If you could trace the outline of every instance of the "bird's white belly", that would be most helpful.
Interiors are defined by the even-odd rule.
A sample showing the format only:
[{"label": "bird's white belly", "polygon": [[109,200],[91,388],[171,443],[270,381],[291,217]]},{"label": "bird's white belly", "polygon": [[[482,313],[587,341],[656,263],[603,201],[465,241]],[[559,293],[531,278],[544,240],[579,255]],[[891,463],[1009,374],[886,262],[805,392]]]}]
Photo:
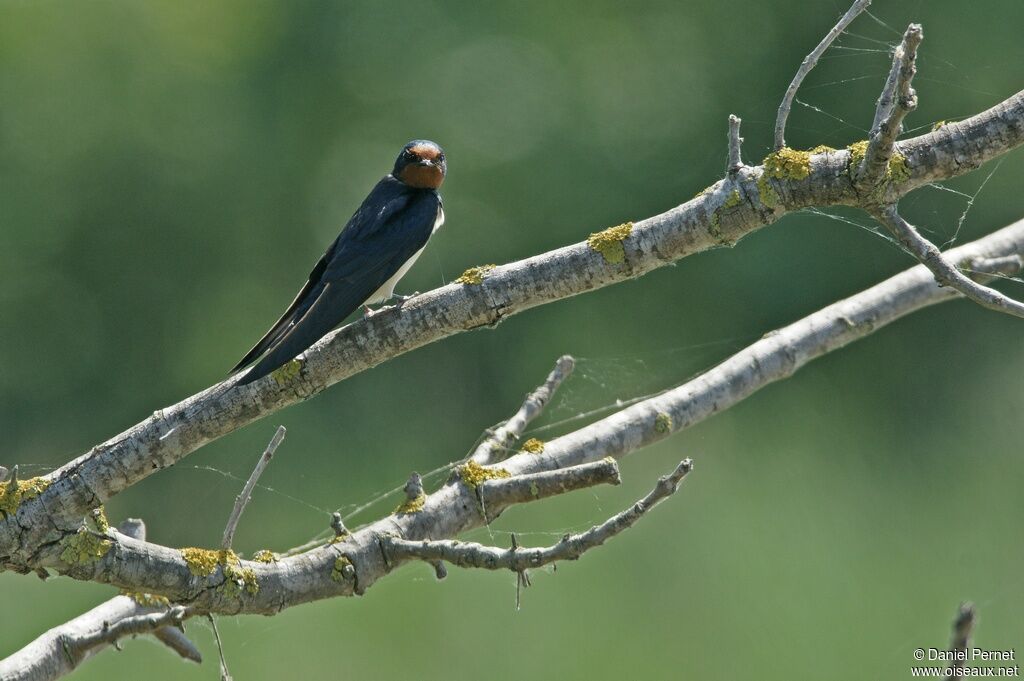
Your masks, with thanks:
[{"label": "bird's white belly", "polygon": [[[394,289],[399,281],[412,267],[424,249],[422,248],[410,257],[399,269],[394,275],[390,278],[366,300],[364,304],[375,304],[386,301],[392,297]],[[433,228],[432,234],[436,232],[443,224],[445,218],[443,208],[439,208],[438,215]]]}]

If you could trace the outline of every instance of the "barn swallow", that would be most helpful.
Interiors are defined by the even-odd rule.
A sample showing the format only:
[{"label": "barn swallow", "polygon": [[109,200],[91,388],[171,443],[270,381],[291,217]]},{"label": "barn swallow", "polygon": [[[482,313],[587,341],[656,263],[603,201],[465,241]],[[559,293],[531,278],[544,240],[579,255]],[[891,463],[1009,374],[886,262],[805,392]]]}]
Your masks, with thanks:
[{"label": "barn swallow", "polygon": [[429,140],[413,140],[404,146],[391,173],[379,181],[311,271],[307,281],[283,315],[231,371],[232,375],[262,357],[237,385],[244,385],[264,377],[302,353],[361,306],[387,301],[394,297],[394,288],[420,255],[430,237],[444,223],[444,213],[438,189],[446,177],[446,158],[440,146]]}]

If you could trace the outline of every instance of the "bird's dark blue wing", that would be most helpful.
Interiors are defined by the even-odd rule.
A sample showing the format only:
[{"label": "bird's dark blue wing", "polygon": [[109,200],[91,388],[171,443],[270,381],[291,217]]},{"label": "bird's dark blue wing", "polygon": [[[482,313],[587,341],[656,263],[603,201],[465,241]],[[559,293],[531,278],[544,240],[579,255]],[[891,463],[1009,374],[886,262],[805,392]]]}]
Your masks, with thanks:
[{"label": "bird's dark blue wing", "polygon": [[[264,346],[257,345],[246,357],[251,360],[263,352],[268,352],[239,383],[249,383],[270,373],[302,352],[346,318],[386,282],[415,254],[424,247],[431,234],[438,215],[440,200],[436,192],[412,189],[388,176],[378,184],[357,211],[311,275],[310,279],[287,313],[266,336]],[[313,273],[319,275],[314,283]]]}]

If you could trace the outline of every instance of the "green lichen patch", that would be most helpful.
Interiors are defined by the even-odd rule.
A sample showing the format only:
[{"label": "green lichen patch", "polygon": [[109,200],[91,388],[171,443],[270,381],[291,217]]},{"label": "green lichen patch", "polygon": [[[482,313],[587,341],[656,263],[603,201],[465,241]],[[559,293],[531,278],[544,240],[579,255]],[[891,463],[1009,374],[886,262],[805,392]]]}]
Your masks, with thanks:
[{"label": "green lichen patch", "polygon": [[62,538],[60,544],[63,548],[59,558],[68,565],[83,565],[96,562],[106,554],[113,544],[111,540],[102,537],[82,526],[76,533]]},{"label": "green lichen patch", "polygon": [[486,264],[484,265],[471,267],[464,271],[455,281],[464,285],[480,285],[486,277],[488,273],[497,266],[494,264]]},{"label": "green lichen patch", "polygon": [[655,421],[655,428],[656,432],[663,434],[671,432],[673,425],[673,421],[671,415],[664,412],[662,412],[657,414]]},{"label": "green lichen patch", "polygon": [[300,359],[295,358],[273,371],[271,375],[279,386],[283,386],[300,374],[302,367],[302,363]]},{"label": "green lichen patch", "polygon": [[345,581],[345,572],[347,567],[353,567],[350,559],[346,556],[339,556],[334,562],[330,576],[332,580],[339,583]]},{"label": "green lichen patch", "polygon": [[779,197],[773,186],[769,181],[767,173],[762,173],[758,179],[756,184],[758,191],[759,197],[763,205],[773,211],[779,204]]},{"label": "green lichen patch", "polygon": [[723,207],[727,209],[732,208],[740,204],[742,199],[738,190],[734,189],[729,195],[723,205]]},{"label": "green lichen patch", "polygon": [[543,452],[545,443],[541,440],[537,438],[530,438],[523,443],[520,450],[533,454],[539,454]]},{"label": "green lichen patch", "polygon": [[633,222],[626,222],[621,224],[590,235],[587,240],[588,246],[593,250],[601,254],[606,263],[617,264],[625,262],[625,252],[622,242],[631,235]]},{"label": "green lichen patch", "polygon": [[141,606],[154,608],[161,607],[165,608],[170,606],[169,599],[163,596],[142,592],[134,592],[123,590],[120,594],[130,597]]},{"label": "green lichen patch", "polygon": [[267,563],[272,563],[278,561],[278,555],[269,549],[263,549],[255,552],[252,557],[252,560],[256,562]]},{"label": "green lichen patch", "polygon": [[419,512],[423,509],[427,498],[426,494],[422,492],[413,499],[407,499],[398,506],[394,512],[400,514],[411,514]]},{"label": "green lichen patch", "polygon": [[766,174],[770,177],[776,179],[802,180],[807,178],[810,173],[810,161],[811,153],[807,151],[800,151],[787,147],[783,148],[773,152],[766,157],[763,162]]},{"label": "green lichen patch", "polygon": [[218,590],[228,598],[240,598],[243,594],[256,595],[260,589],[255,571],[251,568],[243,568],[237,563],[228,562],[223,568],[225,580]]},{"label": "green lichen patch", "polygon": [[531,482],[529,489],[531,495],[535,498],[539,497],[539,488],[536,482]]},{"label": "green lichen patch", "polygon": [[50,485],[50,481],[41,477],[36,477],[24,480],[18,480],[12,484],[10,481],[0,484],[0,518],[10,515],[15,513],[22,502],[38,496]]},{"label": "green lichen patch", "polygon": [[480,484],[489,480],[507,478],[511,477],[510,472],[504,469],[498,468],[485,468],[475,461],[470,461],[465,464],[457,468],[456,470],[462,482],[470,488],[474,489]]}]

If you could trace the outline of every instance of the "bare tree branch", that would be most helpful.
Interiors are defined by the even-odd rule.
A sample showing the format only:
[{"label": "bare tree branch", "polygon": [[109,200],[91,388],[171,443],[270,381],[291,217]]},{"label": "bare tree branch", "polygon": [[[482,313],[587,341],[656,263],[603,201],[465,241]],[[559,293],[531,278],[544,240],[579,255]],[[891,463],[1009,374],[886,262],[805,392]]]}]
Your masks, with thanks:
[{"label": "bare tree branch", "polygon": [[230,550],[232,546],[234,535],[243,512],[261,475],[268,465],[285,436],[286,430],[284,426],[279,426],[257,463],[252,473],[240,493],[236,498],[232,511],[224,531],[221,548],[225,550]]},{"label": "bare tree branch", "polygon": [[897,239],[907,250],[930,270],[941,284],[955,289],[974,302],[988,309],[1018,317],[1024,317],[1024,304],[1014,300],[996,290],[978,283],[965,274],[954,264],[948,261],[937,247],[919,233],[916,229],[900,216],[895,206],[886,206],[874,213],[877,218]]},{"label": "bare tree branch", "polygon": [[960,653],[952,655],[951,668],[947,681],[959,677],[955,671],[964,668],[966,655],[970,642],[976,618],[976,612],[974,604],[969,602],[964,602],[959,606],[956,618],[954,620],[950,648],[950,653]]},{"label": "bare tree branch", "polygon": [[569,356],[562,356],[557,362],[543,384],[528,395],[517,413],[493,432],[479,445],[471,456],[472,460],[482,464],[488,464],[504,458],[531,422],[540,415],[558,388],[571,374],[574,368],[574,359]]},{"label": "bare tree branch", "polygon": [[482,568],[492,570],[507,569],[522,573],[529,568],[536,568],[561,560],[576,560],[587,551],[600,545],[634,525],[636,521],[661,501],[675,493],[680,483],[693,468],[692,460],[686,459],[679,464],[672,473],[660,478],[652,491],[629,508],[580,534],[566,535],[557,544],[544,548],[520,548],[502,549],[476,543],[447,540],[429,541],[408,541],[392,535],[381,535],[380,540],[383,549],[392,561],[404,559],[417,559],[427,561],[443,560],[460,567]]},{"label": "bare tree branch", "polygon": [[743,139],[740,135],[741,118],[731,114],[728,119],[729,124],[728,135],[728,152],[727,173],[733,175],[739,171],[743,166],[741,154],[741,148]]},{"label": "bare tree branch", "polygon": [[785,128],[792,105],[800,86],[805,78],[816,65],[819,59],[837,38],[843,33],[853,20],[871,4],[871,0],[856,0],[853,4],[823,39],[802,62],[793,79],[786,91],[778,110],[774,134],[774,147],[776,151],[785,147]]}]

